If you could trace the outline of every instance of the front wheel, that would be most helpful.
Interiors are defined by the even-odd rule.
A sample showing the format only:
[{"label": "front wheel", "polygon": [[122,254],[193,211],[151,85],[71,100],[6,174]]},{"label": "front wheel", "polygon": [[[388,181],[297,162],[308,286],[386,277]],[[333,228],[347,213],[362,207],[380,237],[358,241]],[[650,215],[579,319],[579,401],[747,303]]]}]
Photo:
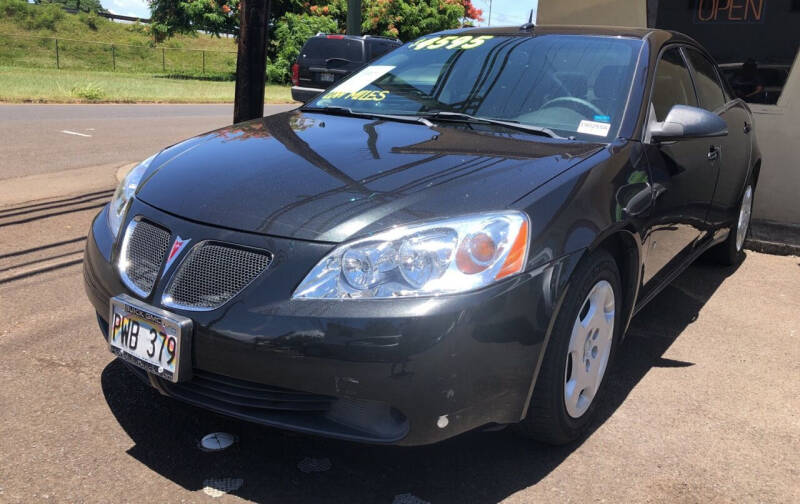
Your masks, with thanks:
[{"label": "front wheel", "polygon": [[604,250],[599,250],[587,258],[575,272],[573,282],[558,316],[547,346],[526,418],[517,427],[522,434],[550,444],[563,444],[578,438],[588,426],[602,393],[606,372],[612,360],[621,329],[621,281],[617,265],[612,256]]}]

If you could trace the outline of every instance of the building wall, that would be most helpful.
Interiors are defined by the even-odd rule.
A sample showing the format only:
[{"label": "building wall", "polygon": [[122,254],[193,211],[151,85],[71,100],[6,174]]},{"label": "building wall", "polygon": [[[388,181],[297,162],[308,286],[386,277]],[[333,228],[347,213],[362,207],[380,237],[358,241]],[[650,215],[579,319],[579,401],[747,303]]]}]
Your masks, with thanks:
[{"label": "building wall", "polygon": [[646,0],[539,0],[537,14],[537,24],[565,24],[643,27],[647,26],[647,9]]},{"label": "building wall", "polygon": [[[796,251],[800,244],[800,119],[800,58],[795,57],[793,67],[777,105],[751,105],[754,115],[758,140],[762,151],[762,167],[753,210],[753,237],[766,241],[789,243]],[[577,0],[567,2],[563,0],[539,0],[537,24],[578,24],[595,25],[648,26],[648,3],[651,11],[650,24],[655,23],[654,9],[658,4],[658,0]],[[797,40],[796,33],[786,35],[786,40]],[[737,26],[736,30],[746,30],[747,26]]]},{"label": "building wall", "polygon": [[800,227],[800,123],[798,119],[800,112],[800,58],[796,57],[791,71],[782,93],[776,105],[751,105],[755,118],[756,129],[759,145],[762,151],[763,163],[754,206],[753,219],[790,224]]}]

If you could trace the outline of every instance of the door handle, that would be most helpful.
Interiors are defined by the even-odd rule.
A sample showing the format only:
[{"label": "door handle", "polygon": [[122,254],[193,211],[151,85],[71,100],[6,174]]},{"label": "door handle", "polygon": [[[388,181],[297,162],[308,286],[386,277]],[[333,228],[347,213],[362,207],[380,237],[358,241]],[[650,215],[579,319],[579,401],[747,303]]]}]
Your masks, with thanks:
[{"label": "door handle", "polygon": [[745,120],[743,130],[745,134],[749,134],[749,133],[752,129],[752,127],[750,123],[746,121]]},{"label": "door handle", "polygon": [[709,161],[713,161],[718,160],[720,156],[721,150],[720,146],[712,145],[711,145],[708,152],[707,157]]}]

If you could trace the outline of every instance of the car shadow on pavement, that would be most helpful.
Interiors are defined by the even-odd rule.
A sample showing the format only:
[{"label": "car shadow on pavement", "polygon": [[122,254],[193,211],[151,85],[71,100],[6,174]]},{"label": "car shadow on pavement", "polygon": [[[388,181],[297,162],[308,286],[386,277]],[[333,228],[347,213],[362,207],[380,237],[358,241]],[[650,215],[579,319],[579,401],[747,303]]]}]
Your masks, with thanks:
[{"label": "car shadow on pavement", "polygon": [[[688,326],[720,285],[737,267],[723,268],[701,262],[690,267],[635,317],[609,376],[609,386],[593,427],[584,439],[566,446],[554,447],[519,438],[510,429],[494,432],[471,432],[432,446],[410,447],[371,446],[294,434],[262,427],[211,413],[162,396],[139,380],[118,360],[112,361],[101,374],[102,388],[111,411],[135,444],[127,453],[151,470],[190,491],[217,486],[227,477],[239,489],[231,492],[242,498],[263,503],[292,502],[391,502],[400,495],[399,502],[496,502],[518,491],[536,484],[556,467],[613,414],[643,377],[654,367],[682,368],[694,364],[663,358],[664,353]],[[233,447],[218,453],[201,452],[197,447],[201,436],[216,431],[231,432],[240,438]]]}]

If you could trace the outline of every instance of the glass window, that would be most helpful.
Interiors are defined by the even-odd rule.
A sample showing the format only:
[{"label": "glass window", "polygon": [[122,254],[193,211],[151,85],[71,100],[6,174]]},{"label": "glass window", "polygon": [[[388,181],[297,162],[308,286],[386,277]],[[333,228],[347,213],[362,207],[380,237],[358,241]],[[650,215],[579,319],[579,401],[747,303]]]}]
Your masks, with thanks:
[{"label": "glass window", "polygon": [[694,70],[694,81],[699,99],[700,105],[707,110],[712,111],[716,110],[723,106],[726,102],[725,95],[713,63],[697,50],[686,48],[685,53]]},{"label": "glass window", "polygon": [[374,59],[383,55],[391,50],[397,46],[388,42],[380,41],[372,41],[368,45],[370,52],[370,59]]},{"label": "glass window", "polygon": [[321,96],[309,105],[313,107],[338,106],[347,107],[356,112],[415,115],[445,111],[522,123],[551,129],[560,135],[595,141],[613,138],[620,125],[642,41],[637,39],[599,36],[566,35],[514,36],[472,35],[468,32],[456,35],[424,37],[391,52]]},{"label": "glass window", "polygon": [[678,48],[672,48],[664,52],[657,66],[656,70],[652,101],[657,121],[663,121],[671,108],[677,104],[693,106],[697,106],[697,101],[689,72]]},{"label": "glass window", "polygon": [[769,104],[776,104],[781,94],[790,72],[791,64],[776,64],[772,63],[758,64],[753,59],[749,59],[743,63],[730,63],[721,65],[721,70],[729,85],[735,97],[740,98],[750,103]]},{"label": "glass window", "polygon": [[329,59],[341,59],[351,61],[358,62],[363,60],[362,51],[362,41],[344,38],[340,36],[324,37],[319,36],[310,38],[303,47],[301,51],[301,56],[307,60],[322,61]]}]

